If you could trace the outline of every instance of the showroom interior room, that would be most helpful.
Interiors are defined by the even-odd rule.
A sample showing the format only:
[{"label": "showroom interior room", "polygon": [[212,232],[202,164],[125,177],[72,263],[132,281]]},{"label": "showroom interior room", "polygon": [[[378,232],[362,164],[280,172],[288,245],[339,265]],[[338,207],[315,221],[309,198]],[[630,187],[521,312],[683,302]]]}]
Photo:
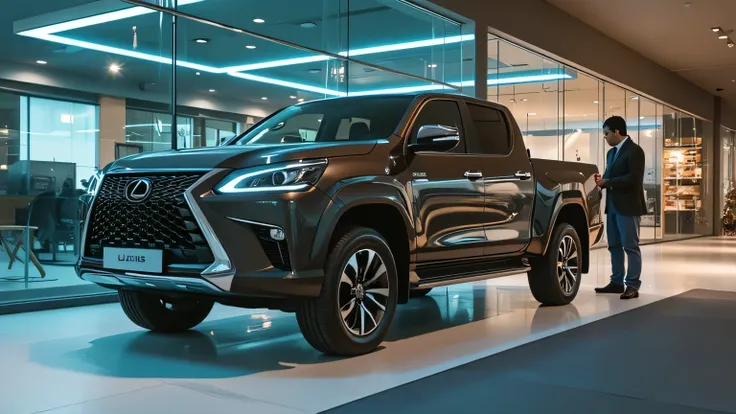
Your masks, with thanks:
[{"label": "showroom interior room", "polygon": [[[724,209],[736,214],[736,3],[732,0],[616,0],[540,0],[69,0],[6,2],[0,15],[0,254],[0,324],[0,413],[152,412],[154,405],[179,412],[371,412],[396,406],[417,412],[445,410],[500,403],[499,412],[539,412],[560,406],[584,412],[736,412],[727,360],[714,362],[708,357],[729,353],[736,341],[725,327],[732,319],[736,223],[724,221]],[[526,273],[438,288],[399,307],[385,343],[376,352],[351,359],[323,356],[302,339],[297,319],[291,313],[265,309],[240,309],[217,305],[202,325],[184,334],[168,336],[144,332],[124,317],[116,291],[80,279],[75,268],[81,256],[83,224],[103,168],[124,157],[158,151],[187,151],[218,147],[282,108],[323,99],[415,92],[435,92],[466,95],[500,104],[511,110],[531,158],[594,164],[603,173],[609,149],[601,126],[611,115],[625,118],[630,138],[645,151],[644,195],[647,209],[640,227],[644,267],[642,294],[635,302],[595,293],[594,288],[608,282],[611,271],[606,235],[590,254],[590,266],[573,305],[556,307],[540,306],[531,294]],[[626,359],[610,360],[601,355],[637,347]],[[315,141],[317,130],[299,129],[303,142]]]},{"label": "showroom interior room", "polygon": [[[648,94],[504,36],[495,29],[443,9],[429,10],[410,2],[314,0],[290,4],[288,14],[266,20],[271,5],[247,6],[251,20],[243,21],[245,3],[223,0],[179,0],[174,14],[173,2],[78,1],[66,0],[42,5],[18,4],[2,15],[4,31],[0,34],[6,49],[0,64],[0,224],[4,250],[0,256],[0,303],[27,303],[69,297],[105,302],[112,293],[82,281],[75,275],[82,208],[94,173],[116,159],[141,152],[216,146],[282,107],[310,100],[370,94],[433,91],[468,94],[506,105],[516,118],[532,157],[592,163],[603,169],[606,150],[599,127],[608,116],[621,115],[627,120],[631,136],[646,152],[645,188],[648,213],[642,220],[642,242],[648,243],[711,235],[718,231],[719,211],[733,182],[734,130]],[[386,29],[376,30],[375,21],[386,22]],[[715,135],[723,140],[722,150],[714,141]]]}]

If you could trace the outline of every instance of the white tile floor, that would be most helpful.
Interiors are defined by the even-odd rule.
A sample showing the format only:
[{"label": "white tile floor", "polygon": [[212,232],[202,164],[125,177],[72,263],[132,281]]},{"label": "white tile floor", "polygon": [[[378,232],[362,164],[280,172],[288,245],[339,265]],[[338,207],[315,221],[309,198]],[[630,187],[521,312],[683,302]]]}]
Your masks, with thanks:
[{"label": "white tile floor", "polygon": [[169,339],[142,332],[125,318],[117,304],[0,316],[0,413],[5,414],[48,412],[53,414],[104,413],[150,413],[170,410],[179,413],[279,413],[318,412],[491,354],[695,288],[736,290],[736,238],[732,239],[703,239],[644,247],[645,267],[642,295],[638,300],[622,301],[616,296],[595,296],[593,286],[606,283],[610,267],[606,250],[595,250],[591,270],[574,305],[560,308],[540,308],[530,295],[524,275],[436,290],[429,296],[402,307],[383,349],[368,356],[343,360],[326,358],[310,348],[302,339],[293,316],[276,312],[252,311],[220,307],[194,332]]}]

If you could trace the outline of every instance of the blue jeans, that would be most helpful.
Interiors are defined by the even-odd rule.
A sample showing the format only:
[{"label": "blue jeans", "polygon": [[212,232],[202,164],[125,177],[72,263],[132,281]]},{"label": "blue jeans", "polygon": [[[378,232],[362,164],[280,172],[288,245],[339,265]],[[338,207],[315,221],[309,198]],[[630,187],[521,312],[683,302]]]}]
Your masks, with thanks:
[{"label": "blue jeans", "polygon": [[[620,285],[625,285],[638,290],[641,285],[640,277],[642,269],[642,258],[639,246],[640,217],[619,215],[610,204],[607,216],[607,227],[608,249],[611,255],[612,271],[611,282]],[[628,259],[628,272],[625,266],[624,253]]]}]

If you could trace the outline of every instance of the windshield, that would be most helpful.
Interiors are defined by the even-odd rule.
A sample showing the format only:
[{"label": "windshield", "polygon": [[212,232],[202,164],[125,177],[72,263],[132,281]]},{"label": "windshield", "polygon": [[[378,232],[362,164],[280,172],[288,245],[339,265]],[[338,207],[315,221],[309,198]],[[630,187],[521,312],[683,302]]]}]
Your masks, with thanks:
[{"label": "windshield", "polygon": [[350,141],[361,141],[390,138],[415,97],[409,96],[376,97],[336,99],[317,101],[287,108],[246,133],[234,142],[237,145]]}]

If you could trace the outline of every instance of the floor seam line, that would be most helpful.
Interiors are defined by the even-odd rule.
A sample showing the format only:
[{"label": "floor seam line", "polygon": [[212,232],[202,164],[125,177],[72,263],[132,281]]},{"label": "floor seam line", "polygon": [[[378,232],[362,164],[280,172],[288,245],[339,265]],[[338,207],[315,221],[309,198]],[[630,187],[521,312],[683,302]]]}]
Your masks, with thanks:
[{"label": "floor seam line", "polygon": [[33,412],[32,414],[39,414],[44,413],[63,408],[75,406],[85,404],[91,402],[104,400],[110,398],[117,397],[134,393],[139,391],[157,388],[166,385],[166,383],[162,382],[152,386],[140,388],[138,389],[110,395],[102,397],[94,398],[81,402],[77,403],[67,404],[55,407]]}]

